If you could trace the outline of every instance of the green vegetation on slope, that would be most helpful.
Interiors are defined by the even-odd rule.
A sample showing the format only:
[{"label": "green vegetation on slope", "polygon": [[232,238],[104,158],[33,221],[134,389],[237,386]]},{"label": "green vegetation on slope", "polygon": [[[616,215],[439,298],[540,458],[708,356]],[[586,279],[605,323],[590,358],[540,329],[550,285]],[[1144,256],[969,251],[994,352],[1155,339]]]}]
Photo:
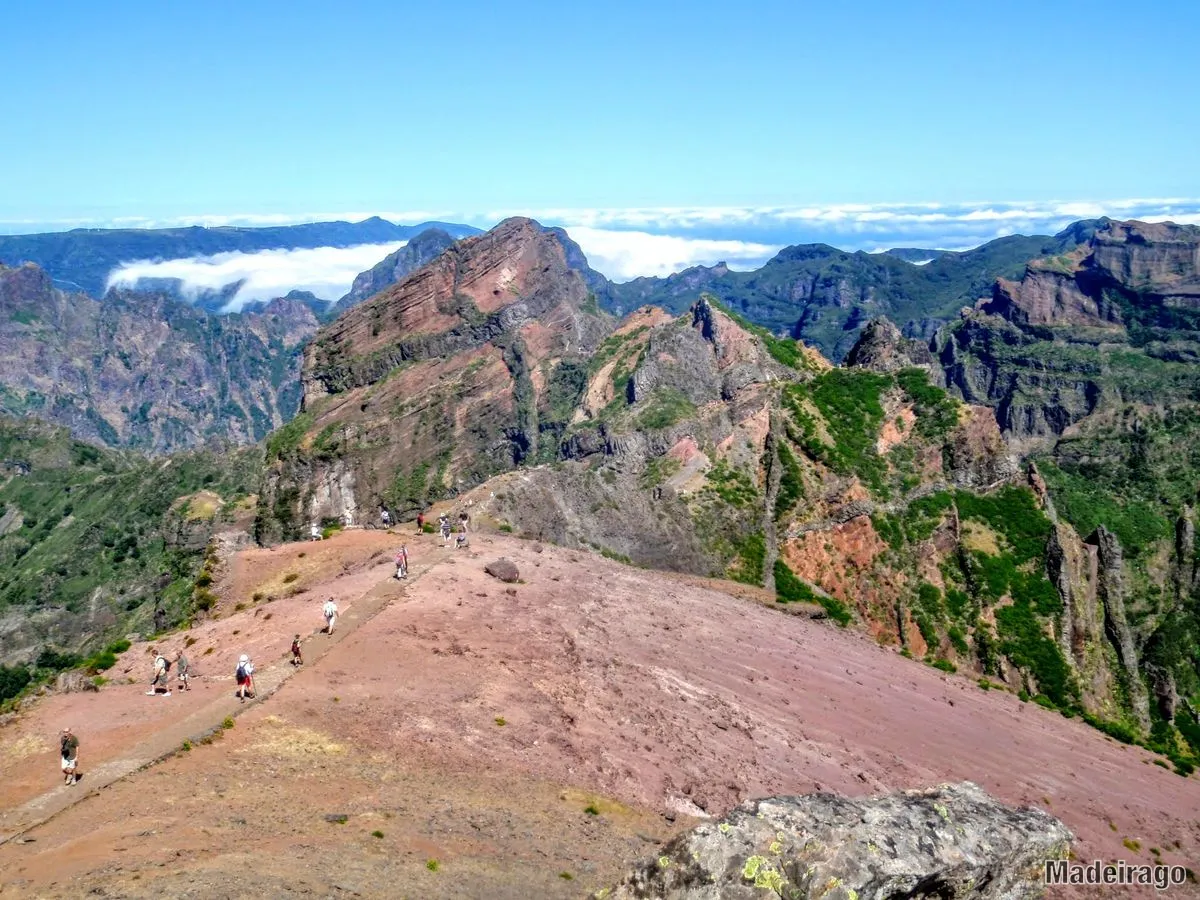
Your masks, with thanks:
[{"label": "green vegetation on slope", "polygon": [[[871,488],[881,492],[886,490],[887,463],[876,451],[875,443],[884,415],[881,399],[883,392],[893,383],[891,377],[861,370],[833,369],[804,384],[788,385],[784,391],[784,403],[800,432],[800,444],[805,453],[823,463],[838,474],[855,475]],[[804,405],[805,400],[812,405],[823,421],[829,440],[823,440],[818,423]]]},{"label": "green vegetation on slope", "polygon": [[783,560],[777,559],[773,568],[776,590],[777,603],[804,602],[817,604],[823,607],[831,619],[841,626],[847,626],[852,620],[852,614],[845,604],[835,598],[816,593],[803,581],[796,576]]},{"label": "green vegetation on slope", "polygon": [[154,632],[156,623],[172,625],[190,616],[192,584],[213,519],[228,515],[226,506],[178,504],[176,500],[206,490],[227,501],[249,494],[256,486],[262,453],[252,449],[222,454],[196,452],[150,461],[136,455],[108,451],[70,440],[65,431],[36,424],[0,420],[0,459],[4,460],[0,486],[0,514],[9,524],[0,539],[0,608],[23,607],[25,611],[56,610],[68,614],[59,630],[71,634],[71,650],[88,645],[88,616],[98,608],[111,611],[111,631],[133,628]]},{"label": "green vegetation on slope", "polygon": [[[922,477],[915,458],[916,449],[910,440],[903,441],[881,456],[877,444],[885,416],[884,400],[889,392],[899,390],[902,399],[912,404],[917,437],[940,448],[957,422],[960,404],[928,381],[928,373],[921,369],[906,369],[892,376],[859,369],[832,369],[805,383],[788,385],[783,391],[783,404],[792,423],[787,430],[789,438],[810,458],[817,460],[839,475],[857,476],[872,493],[885,498],[897,490],[903,494],[920,484]],[[789,468],[785,459],[784,479],[788,478]],[[796,488],[788,488],[788,504]],[[781,515],[788,507],[781,505],[778,510]],[[898,419],[897,429],[905,424]]]},{"label": "green vegetation on slope", "polygon": [[654,390],[647,399],[642,410],[637,417],[636,423],[639,428],[649,430],[657,430],[667,428],[695,414],[697,408],[682,392],[675,388],[661,387]]}]

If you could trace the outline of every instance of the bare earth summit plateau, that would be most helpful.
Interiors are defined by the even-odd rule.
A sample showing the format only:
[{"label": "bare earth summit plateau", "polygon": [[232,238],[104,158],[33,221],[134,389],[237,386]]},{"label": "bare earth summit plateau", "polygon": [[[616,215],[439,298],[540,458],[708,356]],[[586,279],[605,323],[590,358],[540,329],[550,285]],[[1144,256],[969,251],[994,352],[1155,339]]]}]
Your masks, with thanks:
[{"label": "bare earth summit plateau", "polygon": [[[1200,777],[1186,779],[1152,764],[1150,753],[1112,741],[1081,723],[902,657],[861,635],[770,608],[749,589],[626,567],[598,556],[499,536],[475,535],[471,550],[455,551],[405,532],[350,531],[325,542],[241,551],[221,577],[219,617],[158,643],[172,652],[186,640],[196,676],[191,693],[146,697],[151,644],[136,644],[121,657],[101,692],[49,695],[0,728],[0,897],[341,897],[478,898],[579,897],[618,880],[629,863],[708,814],[719,815],[744,798],[829,790],[857,796],[969,779],[1009,804],[1042,806],[1074,830],[1076,858],[1154,862],[1148,848],[1160,849],[1162,862],[1200,868]],[[82,783],[63,787],[57,768],[57,734],[67,724],[80,736]],[[242,706],[234,697],[233,670],[239,653],[251,652],[258,667],[258,698]],[[516,562],[523,581],[507,586],[484,573],[483,566],[502,555]],[[321,603],[332,594],[344,613],[332,638],[319,633]],[[412,578],[391,580],[391,554],[403,539],[412,553]],[[285,659],[293,633],[303,634],[306,665],[295,672]],[[1051,893],[1051,897],[1160,896],[1151,891]],[[1195,896],[1190,884],[1171,895]]]}]

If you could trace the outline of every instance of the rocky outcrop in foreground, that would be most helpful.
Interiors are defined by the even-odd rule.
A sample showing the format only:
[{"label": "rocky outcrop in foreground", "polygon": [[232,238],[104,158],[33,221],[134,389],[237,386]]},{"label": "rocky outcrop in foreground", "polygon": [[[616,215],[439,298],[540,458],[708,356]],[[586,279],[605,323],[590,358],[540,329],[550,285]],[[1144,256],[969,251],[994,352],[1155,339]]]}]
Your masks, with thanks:
[{"label": "rocky outcrop in foreground", "polygon": [[1045,859],[1066,857],[1072,835],[1060,821],[1037,809],[1015,810],[996,801],[970,782],[928,790],[904,792],[871,799],[851,800],[827,793],[744,802],[720,822],[706,823],[668,843],[660,855],[641,864],[617,887],[595,895],[613,900],[660,898],[667,900],[753,900],[773,895],[792,900],[838,900],[931,897],[1018,900],[1043,896],[1041,876]]}]

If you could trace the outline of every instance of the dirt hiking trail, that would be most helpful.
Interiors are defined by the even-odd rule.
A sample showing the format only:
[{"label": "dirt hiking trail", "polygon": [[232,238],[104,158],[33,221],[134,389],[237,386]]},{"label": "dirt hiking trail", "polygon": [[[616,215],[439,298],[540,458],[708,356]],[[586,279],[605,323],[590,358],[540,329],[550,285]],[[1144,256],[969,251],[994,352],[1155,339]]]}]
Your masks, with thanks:
[{"label": "dirt hiking trail", "polygon": [[[277,635],[274,645],[287,645],[285,654],[255,656],[254,697],[243,701],[236,698],[233,675],[193,676],[190,691],[180,691],[173,670],[170,682],[172,694],[148,697],[142,689],[144,681],[122,687],[122,699],[137,705],[164,704],[153,712],[169,713],[150,727],[148,735],[114,755],[89,753],[85,743],[80,760],[82,777],[76,785],[61,784],[17,806],[0,812],[0,845],[17,838],[81,801],[94,796],[118,780],[147,767],[180,750],[184,743],[198,744],[220,730],[227,718],[236,717],[269,698],[300,669],[291,663],[289,627],[280,628],[295,619],[286,612],[270,628],[260,628],[258,638]],[[332,636],[324,633],[324,627],[309,632],[301,647],[305,665],[315,665],[358,627],[366,623],[430,567],[431,563],[410,566],[409,577],[403,581],[393,578],[394,566],[390,555],[381,561],[373,560],[362,566],[358,575],[336,584],[321,583],[308,605],[320,608],[327,597],[334,597],[340,608]],[[184,639],[176,635],[160,641],[135,644],[122,656],[113,672],[121,668],[123,660],[143,658],[155,647],[181,644]],[[291,559],[294,554],[308,555],[311,548],[307,542],[270,551],[278,559]],[[345,553],[354,544],[374,545],[380,537],[369,533],[342,542]],[[59,712],[57,697],[38,710],[44,719]],[[212,637],[219,640],[225,630],[237,636],[241,629],[213,629]],[[235,669],[237,656],[231,651],[232,662],[224,662],[227,668]],[[397,537],[390,537],[386,545],[399,544]],[[204,665],[193,662],[193,671]],[[89,697],[86,692],[71,699]]]}]

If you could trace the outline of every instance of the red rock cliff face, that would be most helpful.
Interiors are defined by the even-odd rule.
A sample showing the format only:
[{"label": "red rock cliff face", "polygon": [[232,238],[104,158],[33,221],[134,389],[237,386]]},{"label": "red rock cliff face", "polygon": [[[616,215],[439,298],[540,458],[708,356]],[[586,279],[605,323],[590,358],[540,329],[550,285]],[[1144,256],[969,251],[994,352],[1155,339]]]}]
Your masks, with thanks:
[{"label": "red rock cliff face", "polygon": [[984,304],[985,312],[996,313],[1019,325],[1037,325],[1106,328],[1119,334],[1123,321],[1122,312],[1112,293],[1140,296],[1140,302],[1196,309],[1200,307],[1200,229],[1168,223],[1114,222],[1097,232],[1089,243],[1064,256],[1030,262],[1020,283],[999,279],[991,300]]},{"label": "red rock cliff face", "polygon": [[1168,223],[1152,224],[1133,221],[1112,223],[1109,229],[1096,233],[1092,256],[1094,266],[1109,275],[1114,280],[1136,288],[1153,286],[1166,293],[1188,294],[1200,298],[1200,280],[1196,277],[1200,269],[1200,229]]},{"label": "red rock cliff face", "polygon": [[355,522],[374,515],[382,504],[403,512],[422,507],[429,497],[465,489],[523,462],[551,457],[583,385],[586,358],[612,328],[611,319],[596,308],[580,272],[570,266],[559,238],[528,219],[509,219],[487,234],[461,241],[426,266],[348,312],[318,334],[307,350],[304,367],[304,415],[292,428],[297,443],[269,448],[275,460],[267,491],[283,499],[263,536],[293,533],[309,520],[350,514]]},{"label": "red rock cliff face", "polygon": [[531,220],[513,217],[484,235],[461,241],[421,269],[340,317],[318,335],[306,354],[304,382],[305,408],[324,395],[371,384],[400,364],[440,357],[485,345],[505,333],[517,331],[536,320],[552,330],[554,339],[537,341],[545,352],[591,350],[608,330],[599,315],[582,313],[590,294],[579,272],[569,267],[560,241]]},{"label": "red rock cliff face", "polygon": [[1073,272],[1030,264],[1021,282],[998,280],[988,312],[996,312],[1021,325],[1087,326],[1120,329],[1121,324],[1120,311],[1096,298],[1088,296],[1080,287]]}]

